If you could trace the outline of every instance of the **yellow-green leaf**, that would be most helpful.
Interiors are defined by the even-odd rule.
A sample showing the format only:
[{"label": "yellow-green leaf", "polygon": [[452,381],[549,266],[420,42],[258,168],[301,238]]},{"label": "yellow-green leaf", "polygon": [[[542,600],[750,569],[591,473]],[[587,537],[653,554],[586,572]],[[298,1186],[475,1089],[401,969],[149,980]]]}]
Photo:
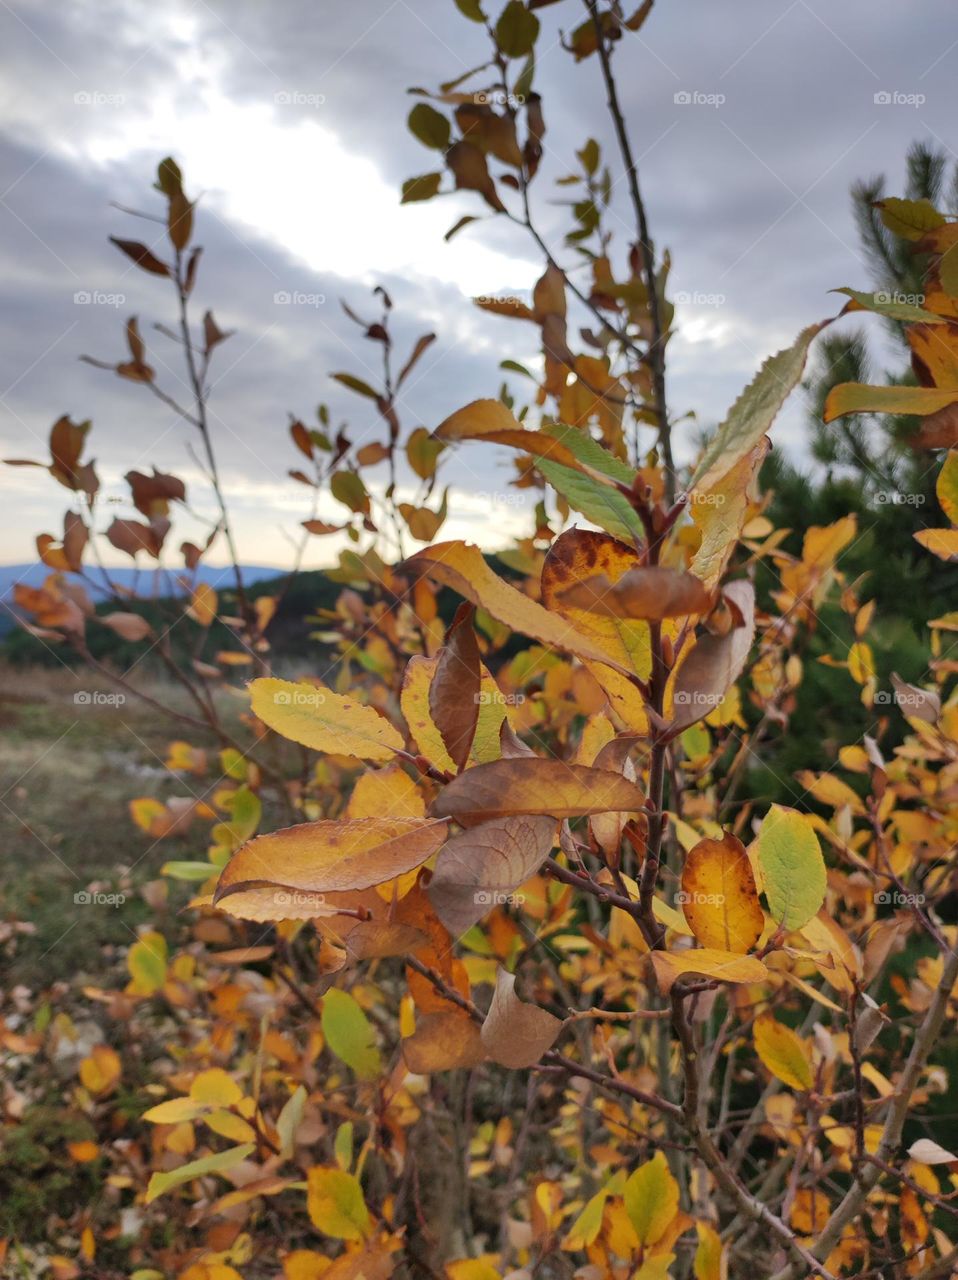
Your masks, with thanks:
[{"label": "yellow-green leaf", "polygon": [[779,1022],[768,1012],[756,1019],[753,1030],[756,1050],[761,1061],[775,1077],[790,1087],[802,1090],[812,1089],[813,1077],[810,1053],[807,1044],[790,1028]]},{"label": "yellow-green leaf", "polygon": [[654,1244],[663,1236],[679,1209],[679,1187],[669,1168],[664,1154],[659,1150],[653,1158],[635,1170],[627,1180],[624,1190],[624,1201],[627,1214],[643,1247]]},{"label": "yellow-green leaf", "polygon": [[324,996],[321,1020],[322,1031],[330,1050],[343,1061],[362,1079],[374,1079],[380,1074],[382,1067],[380,1052],[375,1042],[372,1026],[358,1003],[349,993],[333,988]]},{"label": "yellow-green leaf", "polygon": [[339,1168],[314,1167],[307,1173],[307,1206],[310,1219],[316,1228],[330,1237],[348,1240],[361,1240],[369,1234],[370,1220],[359,1181],[355,1176]]},{"label": "yellow-green leaf", "polygon": [[824,900],[826,885],[826,869],[818,839],[808,819],[797,811],[773,806],[764,819],[759,836],[758,853],[769,911],[774,922],[789,931],[799,929],[819,911]]},{"label": "yellow-green leaf", "polygon": [[838,418],[849,414],[870,412],[927,416],[958,401],[958,389],[943,390],[938,388],[906,386],[873,386],[856,383],[842,383],[832,388],[826,399],[823,415],[824,422],[829,423]]},{"label": "yellow-green leaf", "polygon": [[226,1172],[244,1161],[255,1149],[255,1143],[247,1143],[191,1162],[171,1171],[154,1173],[151,1178],[146,1191],[145,1202],[149,1204],[168,1191],[187,1182],[209,1174]]},{"label": "yellow-green leaf", "polygon": [[255,680],[250,684],[252,712],[264,723],[284,737],[318,751],[349,755],[371,760],[390,760],[404,745],[401,735],[378,711],[344,695],[303,682],[294,682],[268,677]]}]

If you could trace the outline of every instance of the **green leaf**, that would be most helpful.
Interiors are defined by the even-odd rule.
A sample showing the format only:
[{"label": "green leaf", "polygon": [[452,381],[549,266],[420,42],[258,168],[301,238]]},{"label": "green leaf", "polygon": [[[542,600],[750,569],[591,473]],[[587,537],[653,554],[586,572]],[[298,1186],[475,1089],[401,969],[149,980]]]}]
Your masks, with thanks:
[{"label": "green leaf", "polygon": [[708,491],[755,447],[771,426],[787,397],[800,380],[811,343],[828,321],[809,326],[801,332],[793,345],[768,358],[753,380],[734,403],[725,419],[705,448],[689,487],[699,493]]},{"label": "green leaf", "polygon": [[221,867],[209,862],[187,861],[174,861],[166,862],[160,869],[160,873],[177,880],[193,882],[201,882],[213,875],[219,874]]},{"label": "green leaf", "polygon": [[338,372],[330,375],[332,378],[353,391],[368,398],[376,399],[378,393],[367,383],[351,374],[343,372]]},{"label": "green leaf", "polygon": [[354,1138],[354,1124],[350,1121],[345,1121],[337,1130],[334,1146],[334,1152],[337,1163],[342,1169],[349,1171],[353,1160]]},{"label": "green leaf", "polygon": [[925,310],[919,306],[895,300],[895,295],[887,292],[870,293],[857,291],[846,286],[832,291],[848,296],[865,309],[895,320],[907,323],[942,324],[947,322],[945,317]]},{"label": "green leaf", "polygon": [[895,234],[910,241],[919,240],[929,231],[944,225],[946,220],[927,199],[911,200],[892,197],[876,202],[884,225]]},{"label": "green leaf", "polygon": [[526,57],[532,50],[539,32],[539,21],[520,0],[510,0],[498,19],[495,29],[496,42],[501,52],[511,58]]},{"label": "green leaf", "polygon": [[808,818],[794,810],[772,806],[762,824],[758,841],[758,855],[769,912],[774,922],[788,931],[800,929],[819,911],[824,901],[826,888],[826,869],[819,842]]},{"label": "green leaf", "polygon": [[652,1245],[663,1236],[679,1209],[679,1187],[669,1169],[665,1156],[660,1150],[655,1156],[633,1172],[624,1186],[624,1201],[626,1212],[642,1246]]},{"label": "green leaf", "polygon": [[293,1156],[295,1144],[295,1135],[301,1121],[307,1097],[307,1092],[304,1086],[299,1085],[284,1105],[277,1119],[276,1128],[280,1141],[280,1154],[287,1159]]},{"label": "green leaf", "polygon": [[261,818],[262,806],[259,797],[246,786],[242,786],[223,799],[222,803],[228,810],[230,817],[227,823],[221,824],[227,827],[232,842],[235,847],[245,842],[255,834]]},{"label": "green leaf", "polygon": [[256,1143],[249,1143],[210,1155],[189,1163],[171,1171],[154,1173],[151,1178],[146,1193],[145,1200],[148,1205],[168,1191],[187,1182],[206,1175],[228,1171],[244,1161],[255,1149]]},{"label": "green leaf", "polygon": [[[556,462],[538,458],[536,465],[552,486],[564,497],[571,507],[604,530],[630,544],[644,534],[640,520],[624,495],[597,480]],[[636,474],[632,468],[611,454],[581,430],[560,423],[543,426],[544,431],[565,445],[579,461],[621,483],[631,484]]]},{"label": "green leaf", "polygon": [[323,1034],[331,1051],[351,1068],[360,1079],[375,1079],[380,1073],[382,1068],[380,1052],[375,1043],[372,1027],[364,1012],[354,998],[346,992],[334,988],[328,992],[323,999],[321,1022]]},{"label": "green leaf", "polygon": [[443,151],[448,148],[450,141],[450,124],[445,116],[427,103],[418,103],[410,112],[407,123],[410,130],[417,139],[427,147]]},{"label": "green leaf", "polygon": [[414,177],[407,180],[402,184],[402,191],[401,204],[428,200],[438,194],[442,179],[442,173],[434,172]]},{"label": "green leaf", "polygon": [[472,21],[479,23],[485,23],[485,16],[477,0],[453,0],[457,8],[465,17]]},{"label": "green leaf", "polygon": [[357,473],[346,470],[335,472],[330,482],[331,495],[355,513],[367,513],[369,509],[369,499],[367,491],[361,478]]}]

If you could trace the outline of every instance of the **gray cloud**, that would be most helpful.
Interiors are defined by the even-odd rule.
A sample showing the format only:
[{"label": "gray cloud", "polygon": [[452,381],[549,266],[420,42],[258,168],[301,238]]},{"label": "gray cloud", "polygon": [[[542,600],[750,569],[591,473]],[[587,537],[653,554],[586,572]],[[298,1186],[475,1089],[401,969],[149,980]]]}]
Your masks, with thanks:
[{"label": "gray cloud", "polygon": [[[157,158],[177,146],[211,90],[239,109],[261,105],[284,128],[310,121],[333,133],[350,153],[366,157],[391,188],[431,165],[429,154],[404,131],[408,86],[451,78],[484,58],[484,36],[446,1],[264,6],[251,0],[166,5],[162,13],[117,0],[109,4],[20,5],[2,17],[8,94],[0,106],[3,292],[0,428],[4,453],[36,454],[58,413],[95,418],[94,450],[112,480],[132,462],[186,467],[187,428],[139,389],[76,362],[80,352],[119,359],[124,317],[138,313],[157,368],[175,366],[175,351],[146,321],[172,317],[160,283],[131,268],[106,241],[107,234],[143,234],[109,202],[142,206]],[[838,11],[819,0],[743,1],[734,9],[688,0],[658,7],[642,33],[621,43],[615,55],[656,238],[673,253],[672,291],[688,295],[671,348],[671,398],[675,411],[695,410],[702,422],[716,421],[764,356],[806,323],[838,308],[828,289],[866,281],[847,207],[851,179],[885,169],[895,187],[907,144],[918,135],[946,145],[951,79],[958,50],[928,40],[928,30],[949,31],[944,0],[926,4],[920,28],[908,11],[851,0]],[[377,355],[338,311],[338,298],[369,312],[369,285],[378,278],[394,295],[401,348],[427,327],[441,334],[407,399],[404,422],[430,425],[473,396],[496,393],[502,356],[533,353],[534,331],[474,311],[442,263],[452,260],[441,241],[406,274],[381,269],[383,244],[372,217],[364,281],[309,268],[263,226],[256,231],[227,191],[212,188],[201,206],[199,237],[206,251],[197,302],[238,334],[221,350],[215,404],[224,470],[251,519],[272,520],[256,502],[295,462],[285,439],[286,410],[307,414],[322,399],[374,439],[376,415],[328,381],[329,370],[362,368]],[[545,32],[537,74],[549,127],[538,207],[546,233],[558,239],[565,219],[550,180],[571,169],[574,149],[590,134],[612,148],[595,61],[574,67],[557,39],[581,19],[580,7],[570,1],[540,11]],[[52,495],[38,474],[7,472],[16,530],[52,527]],[[517,291],[537,259],[519,228],[491,219],[463,233],[515,263]],[[487,490],[504,484],[509,463],[477,452],[454,460],[449,479]],[[324,237],[323,209],[340,198],[337,172],[323,172],[315,236]],[[325,297],[321,306],[276,304],[273,296],[284,290]],[[799,408],[792,407],[778,438],[799,450]],[[124,295],[120,305],[73,303],[80,292]],[[614,205],[624,243],[631,223],[622,185]],[[445,201],[450,224],[474,203],[458,195]],[[917,105],[875,102],[881,93],[924,97]],[[12,541],[8,557],[26,558],[23,532]],[[172,122],[168,137],[156,138],[155,113]],[[187,173],[191,189],[204,189],[204,174]],[[285,92],[315,101],[276,102]],[[409,208],[402,226],[427,215]]]}]

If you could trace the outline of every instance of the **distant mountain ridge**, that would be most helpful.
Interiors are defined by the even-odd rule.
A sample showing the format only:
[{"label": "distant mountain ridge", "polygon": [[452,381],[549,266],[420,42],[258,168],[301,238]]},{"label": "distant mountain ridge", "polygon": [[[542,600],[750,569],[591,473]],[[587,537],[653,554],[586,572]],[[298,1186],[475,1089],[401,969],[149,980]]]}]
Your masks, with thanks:
[{"label": "distant mountain ridge", "polygon": [[[185,571],[125,568],[108,568],[106,574],[96,565],[86,567],[85,578],[75,574],[66,574],[67,579],[85,587],[96,603],[111,595],[106,584],[106,577],[120,589],[136,590],[139,595],[148,597],[152,594],[153,578],[157,574],[156,594],[161,597],[184,594],[186,589],[179,580]],[[0,634],[6,633],[15,624],[10,611],[14,586],[20,584],[36,588],[41,586],[51,571],[49,567],[39,562],[0,566],[0,605],[7,606],[0,608]],[[218,589],[229,589],[235,585],[233,566],[210,566],[201,564],[195,572],[195,580]],[[285,570],[259,565],[240,565],[245,586],[284,575]]]}]

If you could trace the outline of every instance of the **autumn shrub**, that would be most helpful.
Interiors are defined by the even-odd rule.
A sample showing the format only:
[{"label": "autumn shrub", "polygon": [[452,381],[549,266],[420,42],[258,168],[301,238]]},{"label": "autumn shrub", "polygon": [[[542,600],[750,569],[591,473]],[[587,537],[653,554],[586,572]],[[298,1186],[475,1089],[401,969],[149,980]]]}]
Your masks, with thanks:
[{"label": "autumn shrub", "polygon": [[[316,623],[339,660],[321,675],[293,682],[271,674],[270,627],[284,591],[248,598],[206,408],[209,363],[226,336],[211,315],[190,323],[198,270],[191,204],[172,160],[159,166],[166,244],[116,241],[128,258],[172,288],[192,402],[175,408],[197,434],[217,509],[207,546],[183,544],[187,598],[151,622],[119,595],[106,613],[66,579],[97,541],[97,477],[84,455],[88,425],[61,419],[51,432],[50,474],[73,495],[60,539],[39,539],[49,581],[17,597],[36,635],[93,661],[84,633],[101,625],[157,653],[192,701],[170,750],[170,768],[214,784],[203,803],[134,798],[133,819],[158,840],[206,843],[205,856],[171,858],[164,870],[189,903],[184,930],[144,928],[125,956],[126,979],[84,990],[116,1030],[82,1059],[73,1102],[94,1123],[111,1170],[96,1208],[72,1220],[82,1261],[118,1259],[141,1280],[406,1276],[499,1277],[946,1276],[954,1264],[955,1165],[942,1122],[958,966],[955,927],[939,909],[953,888],[958,717],[948,646],[957,615],[930,601],[928,669],[920,683],[878,683],[870,638],[881,621],[841,559],[862,532],[853,514],[804,531],[799,551],[786,552],[757,481],[772,425],[826,319],[766,361],[686,472],[677,466],[665,379],[668,262],[653,248],[612,66],[616,45],[646,19],[589,1],[568,50],[602,77],[632,223],[618,259],[609,225],[613,177],[594,139],[577,151],[571,230],[561,251],[548,248],[529,196],[544,150],[545,110],[534,88],[535,9],[512,0],[493,24],[473,2],[458,7],[489,30],[490,63],[414,105],[409,125],[441,167],[405,184],[406,201],[434,198],[446,180],[534,239],[545,259],[530,300],[481,298],[479,306],[540,331],[541,370],[505,363],[534,387],[525,407],[509,391],[459,408],[434,430],[402,431],[403,387],[431,334],[394,362],[390,298],[360,328],[384,357],[381,386],[341,372],[339,382],[376,406],[384,439],[360,444],[328,420],[290,425],[296,481],[313,502],[328,490],[345,511],[339,525],[306,513],[304,540],[348,528],[355,543],[332,573],[343,590]],[[834,388],[824,418],[863,412],[914,413],[930,460],[955,444],[958,283],[948,265],[956,227],[923,203],[886,199],[879,210],[890,229],[930,255],[923,307],[854,291],[845,307],[903,321],[921,385]],[[742,785],[752,761],[787,740],[825,607],[846,617],[855,639],[817,657],[859,697],[870,727],[826,755],[820,743],[780,785],[788,802],[770,805]],[[456,496],[436,489],[445,451],[513,449],[516,486],[535,491],[534,528],[494,565],[475,545],[435,539]],[[133,559],[160,562],[183,485],[173,474],[129,474],[135,517],[115,519],[104,536]],[[952,448],[937,475],[942,522],[916,535],[930,556],[958,552],[958,457]],[[217,541],[232,559],[228,646],[208,653],[202,639],[228,600],[188,577]],[[164,398],[135,320],[116,374]],[[251,678],[241,727],[225,725],[215,688]],[[43,1026],[7,1041],[16,1072],[44,1047]],[[141,1072],[149,1105],[142,1117],[123,1113],[117,1092]],[[169,633],[183,626],[196,637],[187,662],[175,658]],[[448,626],[439,612],[441,591],[458,601]],[[132,696],[136,681],[96,663]],[[287,825],[263,823],[264,799]]]}]

